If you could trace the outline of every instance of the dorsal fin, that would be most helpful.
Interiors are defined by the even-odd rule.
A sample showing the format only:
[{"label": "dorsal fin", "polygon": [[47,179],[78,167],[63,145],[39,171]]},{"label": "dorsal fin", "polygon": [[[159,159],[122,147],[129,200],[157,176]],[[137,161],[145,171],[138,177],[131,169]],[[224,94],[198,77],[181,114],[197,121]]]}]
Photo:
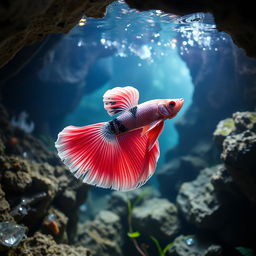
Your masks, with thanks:
[{"label": "dorsal fin", "polygon": [[129,86],[125,86],[127,87],[116,87],[112,89],[106,91],[103,97],[104,108],[105,108],[110,116],[112,116],[121,111],[132,108],[138,104],[139,97],[139,93],[137,89],[133,87]]}]

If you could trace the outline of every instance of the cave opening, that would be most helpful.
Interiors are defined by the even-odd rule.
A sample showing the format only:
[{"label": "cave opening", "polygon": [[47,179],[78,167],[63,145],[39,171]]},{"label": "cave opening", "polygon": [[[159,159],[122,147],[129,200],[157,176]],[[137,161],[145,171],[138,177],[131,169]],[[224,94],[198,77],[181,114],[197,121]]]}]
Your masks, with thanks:
[{"label": "cave opening", "polygon": [[[17,255],[39,241],[46,245],[51,244],[57,251],[67,248],[77,255],[89,255],[87,248],[95,255],[127,256],[136,255],[187,255],[186,252],[198,255],[239,255],[246,251],[251,256],[255,243],[255,194],[255,129],[256,117],[255,110],[256,94],[255,88],[256,60],[246,56],[244,51],[236,46],[229,35],[218,30],[222,27],[215,24],[214,15],[201,11],[208,8],[198,8],[197,12],[184,15],[173,14],[159,10],[140,11],[131,8],[122,0],[111,2],[107,9],[106,17],[100,18],[81,17],[78,23],[66,34],[50,34],[42,40],[21,49],[12,60],[0,69],[1,102],[0,109],[0,204],[7,206],[0,210],[0,234],[3,228],[15,228],[20,232],[16,248],[4,248],[4,253],[11,249]],[[117,86],[132,86],[138,89],[140,96],[139,103],[158,98],[183,98],[185,102],[181,110],[175,118],[165,122],[164,128],[159,140],[161,154],[157,164],[156,172],[141,188],[126,192],[90,186],[75,179],[67,169],[73,164],[66,160],[66,167],[56,153],[55,141],[59,132],[68,125],[83,126],[112,120],[104,108],[102,97],[106,91]],[[61,31],[66,28],[67,22],[60,20],[56,23]],[[116,121],[111,131],[125,129]],[[25,229],[18,225],[28,226],[28,237],[24,236]],[[86,177],[75,170],[76,177]],[[109,181],[101,176],[102,185]],[[102,16],[101,9],[95,16]],[[92,176],[91,180],[93,185],[96,176]],[[37,37],[45,35],[41,30]],[[45,234],[51,234],[47,239]]]}]

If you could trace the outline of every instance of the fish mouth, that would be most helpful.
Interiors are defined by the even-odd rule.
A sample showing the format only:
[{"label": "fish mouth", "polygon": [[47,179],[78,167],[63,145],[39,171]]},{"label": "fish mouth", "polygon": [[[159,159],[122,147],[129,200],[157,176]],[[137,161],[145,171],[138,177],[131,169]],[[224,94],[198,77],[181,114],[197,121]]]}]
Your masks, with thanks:
[{"label": "fish mouth", "polygon": [[171,114],[165,105],[159,105],[159,113],[164,116],[167,116]]}]

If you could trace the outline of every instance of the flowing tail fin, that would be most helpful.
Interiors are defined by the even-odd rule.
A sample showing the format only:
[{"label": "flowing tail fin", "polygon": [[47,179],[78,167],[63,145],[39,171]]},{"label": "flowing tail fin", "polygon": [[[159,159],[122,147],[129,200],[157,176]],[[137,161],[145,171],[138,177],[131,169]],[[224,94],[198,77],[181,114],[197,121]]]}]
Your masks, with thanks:
[{"label": "flowing tail fin", "polygon": [[69,126],[59,133],[58,138],[55,144],[58,151],[58,155],[76,177],[82,179],[83,182],[105,188],[113,188],[111,189],[126,191],[134,189],[144,184],[151,176],[154,173],[159,155],[159,151],[158,140],[152,148],[147,134],[142,135],[142,129],[131,131],[119,136],[114,135],[109,132],[108,123],[105,122],[82,127]]}]

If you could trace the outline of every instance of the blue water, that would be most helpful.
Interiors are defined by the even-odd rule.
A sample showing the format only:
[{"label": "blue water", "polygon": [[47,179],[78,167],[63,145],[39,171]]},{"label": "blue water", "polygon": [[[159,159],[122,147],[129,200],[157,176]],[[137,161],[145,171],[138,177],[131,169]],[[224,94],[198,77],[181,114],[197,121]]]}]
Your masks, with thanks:
[{"label": "blue water", "polygon": [[[153,11],[140,13],[134,10],[130,9],[120,1],[109,7],[107,16],[102,19],[87,19],[85,26],[77,26],[68,37],[77,40],[77,48],[85,47],[89,43],[87,39],[83,34],[88,28],[98,30],[93,39],[90,35],[90,43],[101,44],[107,49],[114,49],[114,54],[109,57],[98,59],[93,72],[101,77],[101,69],[97,70],[97,67],[105,66],[110,78],[101,88],[90,94],[86,94],[82,99],[79,106],[66,118],[66,125],[75,125],[79,126],[106,121],[111,119],[103,108],[102,97],[105,91],[116,86],[126,86],[128,85],[136,87],[140,93],[140,98],[139,103],[152,99],[167,98],[185,98],[185,103],[180,113],[175,119],[165,122],[165,128],[159,140],[161,152],[158,167],[164,162],[164,157],[166,150],[174,146],[178,143],[178,135],[174,126],[175,120],[178,120],[186,110],[191,102],[193,91],[193,86],[189,72],[185,64],[181,59],[177,48],[169,43],[176,39],[177,32],[170,30],[175,25],[170,22],[171,16],[166,17],[164,14],[158,11]],[[141,26],[140,21],[146,22],[146,25]]]}]

